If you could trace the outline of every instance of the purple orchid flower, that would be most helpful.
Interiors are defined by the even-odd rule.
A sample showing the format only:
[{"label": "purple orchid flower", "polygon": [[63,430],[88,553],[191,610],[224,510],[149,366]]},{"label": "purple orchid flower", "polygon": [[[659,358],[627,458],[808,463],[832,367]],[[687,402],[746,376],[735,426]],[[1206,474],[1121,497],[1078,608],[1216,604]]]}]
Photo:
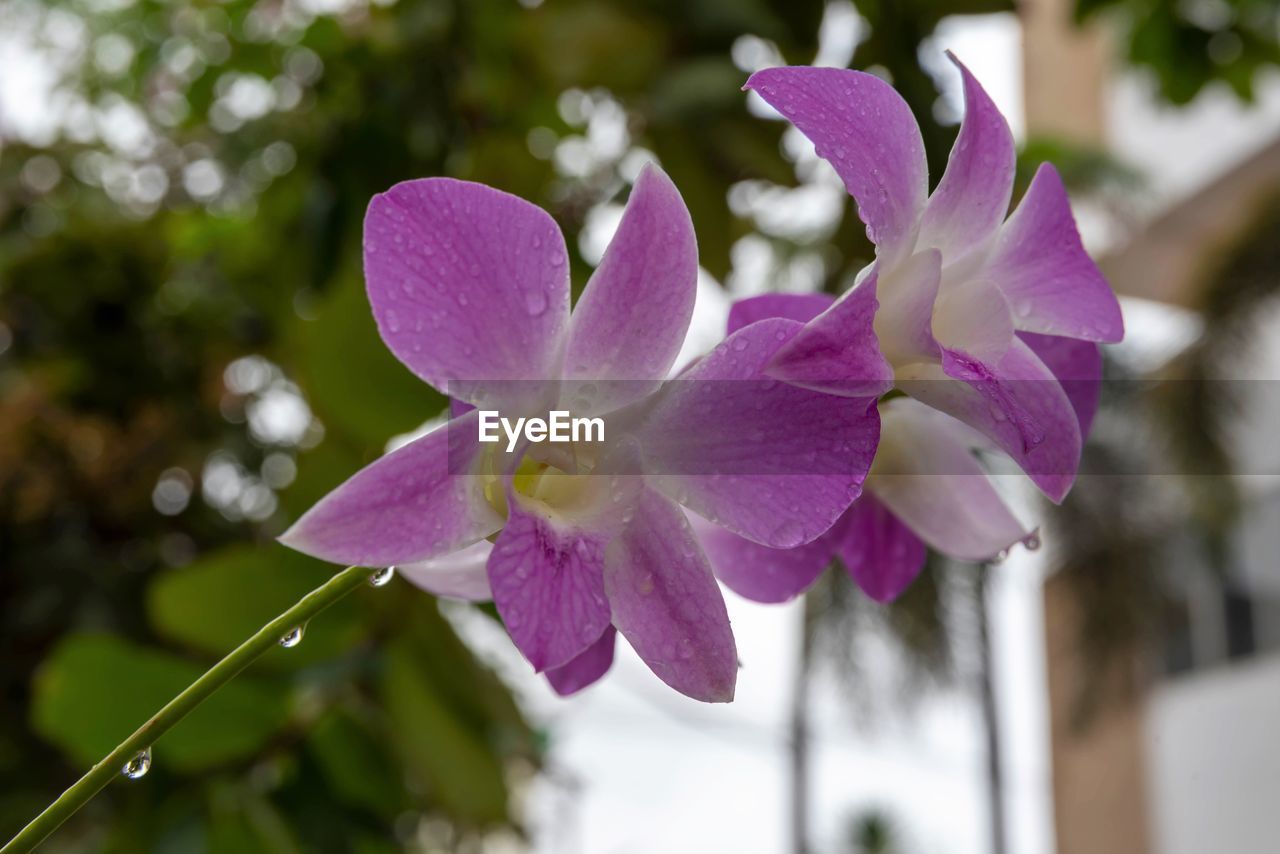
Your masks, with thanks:
[{"label": "purple orchid flower", "polygon": [[1083,435],[1071,396],[1101,379],[1097,342],[1117,342],[1124,333],[1116,296],[1082,246],[1061,179],[1050,164],[1041,166],[1016,210],[1006,219],[1016,164],[1013,139],[1004,119],[969,70],[952,57],[962,76],[967,110],[944,175],[931,197],[921,133],[905,101],[887,84],[871,74],[832,68],[784,67],[757,71],[746,84],[815,143],[818,154],[830,162],[855,200],[877,254],[851,290],[778,351],[768,369],[771,375],[805,387],[852,396],[878,396],[894,388],[975,428],[1011,456],[1050,499],[1059,503],[1070,489],[1078,469]]},{"label": "purple orchid flower", "polygon": [[[788,601],[811,587],[833,560],[838,557],[857,585],[873,600],[884,603],[897,598],[923,569],[928,547],[959,561],[986,561],[1020,543],[1034,548],[1038,535],[1024,526],[1008,508],[975,457],[974,450],[995,450],[984,436],[958,420],[907,396],[880,402],[881,440],[861,496],[827,533],[807,544],[791,549],[774,549],[743,539],[729,531],[694,523],[717,577],[738,594],[755,601],[770,603]],[[1097,409],[1101,364],[1097,346],[1090,342],[1027,333],[1028,346],[1064,381],[1081,435],[1087,434]],[[729,333],[773,316],[808,323],[830,308],[835,298],[822,294],[772,294],[736,302],[729,315]]]},{"label": "purple orchid flower", "polygon": [[696,242],[686,206],[666,175],[649,166],[635,183],[618,231],[571,314],[567,251],[556,223],[535,205],[482,185],[441,178],[405,182],[372,199],[365,223],[365,269],[370,302],[384,342],[415,375],[468,405],[492,408],[511,418],[557,409],[610,417],[604,441],[566,449],[526,443],[512,450],[478,441],[479,411],[459,405],[446,425],[370,464],[315,505],[281,539],[286,545],[328,561],[374,567],[397,565],[415,583],[441,595],[493,600],[517,648],[564,695],[598,680],[612,664],[616,634],[621,633],[656,674],[675,689],[702,701],[731,700],[738,663],[723,596],[680,505],[753,542],[778,549],[802,545],[824,534],[857,496],[873,456],[880,422],[867,401],[825,395],[766,378],[762,368],[804,325],[778,317],[739,330],[674,380],[664,382],[690,323],[696,286]]}]

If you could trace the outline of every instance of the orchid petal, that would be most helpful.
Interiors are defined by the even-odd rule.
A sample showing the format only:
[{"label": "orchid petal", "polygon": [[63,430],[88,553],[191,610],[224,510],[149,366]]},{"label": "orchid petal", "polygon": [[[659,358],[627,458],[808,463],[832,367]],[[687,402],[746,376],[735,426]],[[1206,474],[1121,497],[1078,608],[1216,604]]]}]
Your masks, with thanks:
[{"label": "orchid petal", "polygon": [[739,300],[730,307],[726,334],[731,334],[743,327],[763,319],[779,317],[806,323],[816,317],[831,306],[835,299],[832,295],[820,293],[797,294],[769,293]]},{"label": "orchid petal", "polygon": [[880,603],[887,603],[897,598],[919,574],[925,563],[927,548],[917,535],[874,497],[868,489],[852,507],[841,524],[842,534],[838,552],[849,574],[867,596]]},{"label": "orchid petal", "polygon": [[940,288],[933,315],[932,328],[934,339],[940,347],[961,351],[973,358],[986,362],[997,362],[1005,355],[1014,337],[1015,328],[1009,307],[1001,291],[991,281],[981,278],[965,278],[958,280],[948,280]]},{"label": "orchid petal", "polygon": [[943,176],[929,199],[922,218],[918,246],[939,248],[948,263],[983,245],[996,231],[1008,211],[1015,171],[1014,141],[1006,121],[978,81],[955,56],[947,54],[962,74],[965,105],[963,121]]},{"label": "orchid petal", "polygon": [[579,656],[598,639],[610,622],[610,610],[604,594],[604,552],[612,533],[607,527],[595,528],[575,524],[541,511],[536,502],[527,500],[508,490],[509,515],[488,563],[488,575],[495,605],[515,644],[538,672],[562,666]]},{"label": "orchid petal", "polygon": [[514,380],[543,380],[556,375],[569,313],[568,258],[561,230],[543,210],[518,197],[478,184],[440,177],[400,183],[372,200],[365,221],[364,265],[369,298],[383,341],[412,372],[441,391],[476,404],[496,405],[524,392]]},{"label": "orchid petal", "polygon": [[882,353],[891,365],[920,359],[938,359],[940,352],[934,333],[935,304],[938,298],[941,279],[942,257],[938,250],[931,249],[914,254],[889,275],[878,279],[876,290],[878,306],[874,321],[875,335]]},{"label": "orchid petal", "polygon": [[898,398],[881,405],[884,435],[867,491],[933,549],[958,560],[986,561],[1031,533],[1011,514],[972,452],[972,432],[966,425],[913,399]]},{"label": "orchid petal", "polygon": [[545,675],[552,688],[561,696],[568,696],[576,693],[595,683],[606,674],[613,664],[616,642],[616,629],[610,625],[597,640],[583,652],[567,663],[559,667],[546,670]]},{"label": "orchid petal", "polygon": [[492,544],[487,540],[481,540],[455,552],[432,559],[396,566],[397,572],[410,583],[434,595],[468,601],[482,602],[492,600],[486,566],[492,550]]},{"label": "orchid petal", "polygon": [[998,447],[1010,455],[1050,499],[1060,503],[1072,485],[1079,463],[1082,443],[1077,416],[1063,388],[1046,366],[1022,340],[1016,337],[998,363],[986,363],[958,351],[944,350],[942,365],[915,365],[900,374],[900,387],[911,396],[957,418],[989,437]]},{"label": "orchid petal", "polygon": [[999,285],[1012,308],[1015,324],[1019,330],[1111,343],[1123,339],[1124,329],[1118,301],[1098,267],[1084,250],[1062,180],[1052,166],[1044,163],[1037,172],[1021,202],[1001,230],[984,273]]},{"label": "orchid petal", "polygon": [[370,464],[320,500],[279,539],[286,546],[329,562],[376,567],[409,563],[443,555],[478,541],[497,530],[503,521],[485,499],[482,478],[476,474],[481,456],[475,413],[468,413]]},{"label": "orchid petal", "polygon": [[668,382],[635,432],[644,456],[646,475],[658,489],[704,517],[758,543],[784,549],[810,542],[828,529],[858,494],[874,453],[879,430],[873,401],[830,396],[768,379],[760,371],[776,350],[802,327],[798,322],[774,317],[738,330],[679,379]]},{"label": "orchid petal", "polygon": [[877,258],[890,266],[912,247],[921,214],[925,207],[928,181],[925,153],[919,128],[905,100],[887,83],[872,74],[835,68],[780,67],[761,70],[752,75],[744,88],[754,91],[815,143],[818,155],[831,163],[858,204],[859,215],[866,224],[868,237],[877,247]]},{"label": "orchid petal", "polygon": [[1060,382],[1076,414],[1082,439],[1087,437],[1098,409],[1103,367],[1100,347],[1096,342],[1025,332],[1020,332],[1019,336]]},{"label": "orchid petal", "polygon": [[737,594],[753,601],[765,603],[779,603],[791,600],[810,588],[832,561],[837,539],[843,535],[844,520],[836,522],[829,531],[807,544],[788,549],[777,549],[761,545],[694,516],[691,521],[717,578]]},{"label": "orchid petal", "polygon": [[877,397],[893,387],[893,371],[879,348],[874,325],[878,304],[876,295],[877,277],[874,268],[871,273],[824,312],[806,324],[803,329],[778,349],[767,367],[767,375],[802,388],[848,397]]},{"label": "orchid petal", "polygon": [[635,382],[610,382],[596,392],[600,396],[577,410],[594,413],[607,412],[653,391],[672,366],[680,350],[691,319],[697,287],[697,248],[692,222],[677,189],[660,169],[651,165],[640,172],[617,232],[573,311],[565,360],[566,380],[629,380]]},{"label": "orchid petal", "polygon": [[722,594],[685,516],[674,503],[648,489],[638,499],[631,518],[606,551],[604,583],[616,627],[659,678],[685,695],[707,702],[729,702],[733,697],[737,671],[736,648]]}]

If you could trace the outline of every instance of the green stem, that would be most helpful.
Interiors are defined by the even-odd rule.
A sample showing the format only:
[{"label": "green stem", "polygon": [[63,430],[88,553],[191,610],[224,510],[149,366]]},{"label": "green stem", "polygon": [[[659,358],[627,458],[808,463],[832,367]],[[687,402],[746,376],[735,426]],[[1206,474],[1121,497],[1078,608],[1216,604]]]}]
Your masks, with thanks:
[{"label": "green stem", "polygon": [[121,776],[123,767],[141,751],[149,748],[155,741],[220,688],[268,651],[278,646],[281,638],[294,628],[303,625],[310,619],[367,581],[373,571],[363,567],[347,567],[266,625],[229,654],[173,699],[76,782],[0,850],[0,854],[17,854],[31,851],[110,782]]}]

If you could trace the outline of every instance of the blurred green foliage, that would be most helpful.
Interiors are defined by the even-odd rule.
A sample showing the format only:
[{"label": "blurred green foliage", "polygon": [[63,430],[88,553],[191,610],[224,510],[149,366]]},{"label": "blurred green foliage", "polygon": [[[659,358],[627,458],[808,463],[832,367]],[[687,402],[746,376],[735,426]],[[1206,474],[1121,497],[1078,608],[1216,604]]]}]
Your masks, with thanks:
[{"label": "blurred green foliage", "polygon": [[1188,104],[1205,86],[1217,81],[1225,82],[1239,97],[1251,101],[1258,70],[1280,64],[1280,5],[1272,0],[1076,0],[1076,18],[1082,21],[1109,15],[1123,23],[1128,61],[1153,72],[1163,96],[1175,104]]},{"label": "blurred green foliage", "polygon": [[[51,129],[40,140],[0,142],[0,707],[0,836],[8,836],[185,682],[332,570],[271,544],[272,537],[330,488],[441,410],[444,402],[382,348],[362,297],[359,228],[368,198],[402,179],[439,174],[487,182],[546,206],[568,232],[575,283],[585,282],[592,260],[575,237],[624,196],[636,155],[653,152],[680,187],[695,219],[703,267],[723,282],[743,237],[766,240],[779,268],[795,253],[821,251],[820,285],[834,291],[870,258],[870,248],[847,200],[832,233],[779,237],[726,199],[747,182],[784,190],[798,184],[796,166],[781,146],[784,124],[752,115],[739,86],[759,61],[851,61],[891,78],[921,119],[935,180],[956,130],[935,120],[936,83],[920,62],[921,46],[945,16],[1011,10],[1007,0],[863,0],[855,36],[834,48],[820,37],[852,4],[772,0],[551,0],[532,9],[510,0],[299,3],[288,0],[60,0],[0,0],[7,31],[23,35],[60,79],[48,102]],[[400,581],[345,601],[317,619],[298,648],[274,652],[160,742],[146,785],[115,785],[55,838],[51,851],[304,851],[473,850],[487,833],[524,834],[518,799],[539,768],[545,741],[495,674],[471,654],[428,596]],[[887,620],[929,661],[945,660],[937,580],[932,574]],[[1153,53],[1135,29],[1134,56],[1157,67],[1175,99],[1212,78],[1244,79],[1257,52],[1249,40],[1234,63],[1181,67],[1182,52]]]},{"label": "blurred green foliage", "polygon": [[[198,678],[204,669],[178,657],[140,647],[107,635],[83,633],[66,636],[45,663],[37,678],[32,716],[36,730],[80,762],[91,766],[170,699]],[[243,678],[230,684],[191,714],[180,729],[160,739],[156,747],[176,771],[197,771],[255,754],[271,736],[284,727],[288,716],[287,696],[262,683]]]},{"label": "blurred green foliage", "polygon": [[[813,57],[823,6],[785,3],[556,3],[532,11],[507,0],[343,4],[324,15],[294,4],[241,0],[180,4],[140,0],[130,3],[4,3],[1,9],[63,71],[56,133],[33,147],[6,141],[0,161],[0,437],[0,635],[5,650],[0,763],[0,835],[8,835],[197,673],[332,571],[269,542],[290,520],[401,434],[439,413],[444,401],[400,366],[379,344],[360,281],[360,224],[369,197],[402,179],[443,173],[488,182],[548,206],[573,235],[594,207],[617,196],[626,141],[566,176],[548,147],[595,134],[583,109],[618,107],[623,133],[661,155],[698,215],[707,266],[724,275],[731,241],[751,227],[725,214],[728,184],[760,173],[784,183],[795,179],[777,144],[782,127],[747,115],[729,48],[745,32],[773,40],[798,62]],[[309,626],[299,647],[272,653],[157,744],[146,783],[114,786],[54,839],[58,850],[465,850],[492,832],[524,833],[516,800],[539,767],[544,739],[524,718],[507,688],[459,641],[430,598],[401,581],[339,604]],[[576,281],[590,269],[575,253]]]}]

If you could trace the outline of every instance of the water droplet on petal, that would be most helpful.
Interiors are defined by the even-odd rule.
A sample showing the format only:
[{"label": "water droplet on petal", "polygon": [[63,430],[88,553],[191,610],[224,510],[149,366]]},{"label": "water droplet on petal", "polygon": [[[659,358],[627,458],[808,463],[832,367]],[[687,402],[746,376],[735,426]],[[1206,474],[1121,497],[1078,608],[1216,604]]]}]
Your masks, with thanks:
[{"label": "water droplet on petal", "polygon": [[122,769],[122,773],[127,779],[135,780],[139,779],[146,775],[150,768],[152,763],[152,753],[149,747],[136,754],[126,762]]},{"label": "water droplet on petal", "polygon": [[1022,545],[1029,551],[1034,552],[1040,549],[1042,543],[1038,530],[1031,533],[1022,540]]},{"label": "water droplet on petal", "polygon": [[806,534],[803,528],[798,522],[791,520],[786,520],[773,532],[773,538],[776,548],[792,548],[800,544]]},{"label": "water droplet on petal", "polygon": [[525,298],[525,307],[527,312],[532,318],[541,315],[547,309],[547,298],[541,291],[530,291]]},{"label": "water droplet on petal", "polygon": [[302,641],[305,629],[300,625],[294,627],[282,637],[279,641],[280,646],[287,649],[295,647]]},{"label": "water droplet on petal", "polygon": [[683,660],[688,660],[692,658],[694,654],[694,649],[692,641],[688,638],[683,638],[680,642],[678,649],[679,658]]},{"label": "water droplet on petal", "polygon": [[1005,548],[1000,550],[988,561],[992,565],[997,565],[1004,562],[1009,556],[1009,549]]},{"label": "water droplet on petal", "polygon": [[389,566],[377,570],[370,576],[369,583],[372,587],[379,588],[387,585],[394,577],[396,570],[394,566]]}]

